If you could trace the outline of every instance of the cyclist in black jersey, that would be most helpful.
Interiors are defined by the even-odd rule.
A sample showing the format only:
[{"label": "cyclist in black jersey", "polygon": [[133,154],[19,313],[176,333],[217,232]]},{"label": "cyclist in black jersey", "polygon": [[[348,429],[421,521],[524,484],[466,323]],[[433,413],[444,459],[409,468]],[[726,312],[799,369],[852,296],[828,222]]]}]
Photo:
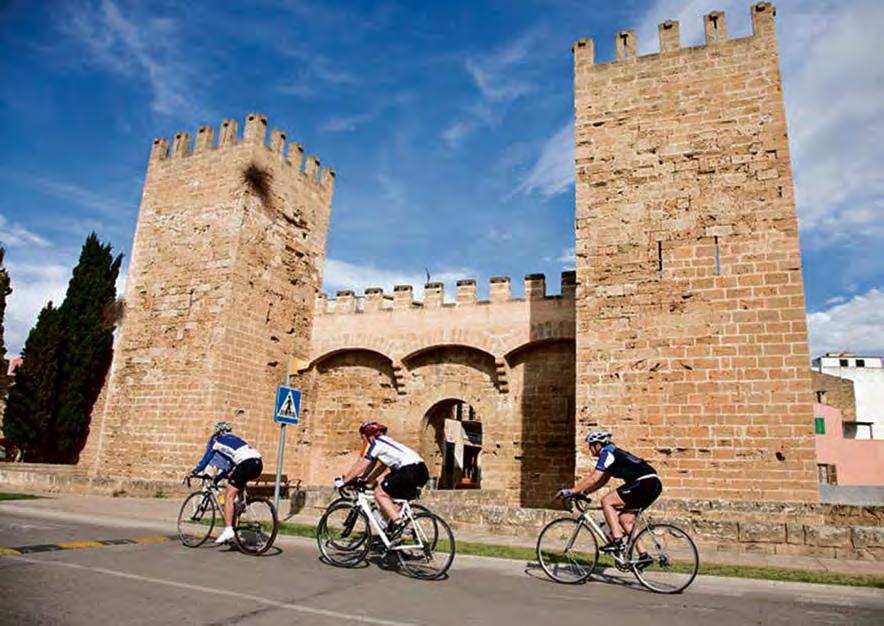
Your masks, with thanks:
[{"label": "cyclist in black jersey", "polygon": [[[616,447],[612,442],[612,433],[605,431],[593,431],[585,438],[591,453],[599,459],[594,470],[589,476],[578,481],[573,488],[559,490],[558,497],[568,497],[576,493],[584,493],[596,491],[606,484],[612,477],[623,480],[624,484],[602,497],[601,502],[602,509],[611,533],[611,541],[600,549],[605,552],[618,552],[624,549],[624,532],[631,532],[635,518],[635,513],[625,510],[645,509],[657,499],[662,491],[662,484],[653,467],[644,460]],[[648,565],[653,561],[644,551],[643,546],[639,543],[639,567]]]}]

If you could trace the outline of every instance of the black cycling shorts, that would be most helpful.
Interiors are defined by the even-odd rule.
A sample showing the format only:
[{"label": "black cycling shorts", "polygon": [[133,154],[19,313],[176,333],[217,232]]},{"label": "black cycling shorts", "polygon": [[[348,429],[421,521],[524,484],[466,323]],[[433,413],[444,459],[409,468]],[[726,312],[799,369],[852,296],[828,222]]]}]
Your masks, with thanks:
[{"label": "black cycling shorts", "polygon": [[240,490],[244,489],[247,482],[256,479],[261,475],[263,468],[263,463],[261,458],[251,458],[243,461],[235,466],[229,477],[228,482],[235,487]]},{"label": "black cycling shorts", "polygon": [[428,470],[425,464],[423,462],[414,464],[403,466],[387,475],[381,484],[382,490],[393,498],[400,499],[411,499],[417,496],[417,490],[428,482],[429,478]]},{"label": "black cycling shorts", "polygon": [[662,484],[658,477],[650,477],[619,486],[616,491],[625,504],[626,508],[633,509],[644,509],[651,505],[659,496],[662,492]]}]

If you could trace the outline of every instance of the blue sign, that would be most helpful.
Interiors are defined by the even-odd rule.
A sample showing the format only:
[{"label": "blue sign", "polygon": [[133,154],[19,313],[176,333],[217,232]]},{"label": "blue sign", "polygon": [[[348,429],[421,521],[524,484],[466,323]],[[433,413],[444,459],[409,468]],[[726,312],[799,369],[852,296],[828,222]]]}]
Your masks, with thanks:
[{"label": "blue sign", "polygon": [[285,386],[279,386],[277,390],[274,417],[275,422],[283,424],[298,425],[300,408],[301,391]]}]

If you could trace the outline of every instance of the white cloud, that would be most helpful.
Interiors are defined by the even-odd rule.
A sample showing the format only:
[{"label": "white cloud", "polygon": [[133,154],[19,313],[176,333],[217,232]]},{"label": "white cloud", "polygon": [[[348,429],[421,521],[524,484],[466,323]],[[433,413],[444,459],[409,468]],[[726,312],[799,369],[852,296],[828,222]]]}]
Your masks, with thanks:
[{"label": "white cloud", "polygon": [[526,176],[514,191],[514,193],[527,193],[537,192],[546,196],[552,196],[566,191],[573,186],[575,177],[575,160],[574,123],[572,119],[551,137],[546,141],[536,162]]},{"label": "white cloud", "polygon": [[534,90],[534,85],[519,72],[520,66],[526,65],[537,39],[537,33],[532,32],[522,36],[502,47],[478,57],[468,57],[463,64],[479,92],[480,99],[468,107],[463,117],[450,123],[442,134],[443,139],[449,147],[455,148],[480,127],[494,124],[501,116],[500,109]]},{"label": "white cloud", "polygon": [[[340,65],[315,50],[302,47],[289,43],[274,46],[274,51],[298,62],[290,64],[297,67],[295,76],[277,86],[276,90],[286,94],[308,99],[320,96],[332,86],[337,92],[344,88],[352,88],[358,86],[363,82],[357,75],[341,70]],[[266,43],[262,36],[262,43]]]},{"label": "white cloud", "polygon": [[783,65],[787,111],[791,129],[797,201],[802,230],[813,231],[824,240],[834,236],[869,235],[884,237],[884,117],[881,113],[884,100],[884,65],[877,60],[884,58],[884,40],[877,31],[884,20],[884,4],[860,2],[848,7],[839,4],[830,11],[820,11],[813,16],[826,28],[814,38],[813,47],[805,48],[787,40],[783,45]]},{"label": "white cloud", "polygon": [[18,263],[10,261],[7,266],[13,291],[8,298],[5,325],[5,340],[9,359],[19,355],[27,335],[35,323],[40,310],[51,300],[57,307],[62,303],[70,276],[71,268],[65,265],[53,263]]},{"label": "white cloud", "polygon": [[454,148],[458,147],[472,132],[477,124],[464,120],[457,120],[450,125],[442,134],[442,138],[449,147]]},{"label": "white cloud", "polygon": [[508,68],[508,63],[499,62],[492,64],[480,62],[469,58],[466,62],[466,69],[471,76],[485,99],[492,102],[511,102],[532,91],[534,87],[530,83],[512,79],[508,73],[502,70]]},{"label": "white cloud", "polygon": [[97,193],[71,183],[40,177],[33,177],[25,181],[40,191],[66,201],[72,202],[82,207],[90,209],[106,216],[118,218],[122,215],[133,213],[137,208],[132,204],[128,204],[118,199]]},{"label": "white cloud", "polygon": [[10,223],[4,215],[0,214],[0,245],[9,248],[24,246],[48,247],[50,245],[48,241],[42,237],[30,231],[26,228],[18,224]]},{"label": "white cloud", "polygon": [[576,267],[576,251],[575,247],[570,247],[562,252],[562,254],[555,260],[558,262],[564,264],[563,269],[566,270],[574,270]]},{"label": "white cloud", "polygon": [[[353,290],[360,294],[365,288],[380,287],[392,295],[394,285],[413,285],[415,298],[423,298],[423,287],[427,279],[426,272],[427,268],[420,267],[405,271],[384,269],[362,264],[354,264],[331,258],[327,258],[325,264],[323,288],[332,298],[337,290]],[[475,272],[468,268],[450,268],[437,272],[429,268],[432,282],[453,283],[459,279],[475,277]],[[448,296],[453,297],[453,291],[448,289]]]},{"label": "white cloud", "polygon": [[811,355],[815,356],[832,351],[850,351],[858,354],[875,355],[884,355],[884,288],[873,288],[864,294],[855,296],[850,300],[822,311],[808,314],[808,327]]},{"label": "white cloud", "polygon": [[198,107],[193,100],[195,72],[183,60],[183,55],[175,44],[184,36],[178,29],[176,21],[170,19],[125,14],[112,0],[102,0],[96,4],[89,2],[77,5],[63,15],[62,31],[87,51],[87,61],[114,73],[133,79],[146,81],[152,93],[152,108],[159,113],[184,117],[198,112]]},{"label": "white cloud", "polygon": [[338,116],[330,118],[320,126],[320,131],[331,132],[352,132],[360,125],[372,119],[375,116],[369,112],[364,114],[357,114],[349,116]]}]

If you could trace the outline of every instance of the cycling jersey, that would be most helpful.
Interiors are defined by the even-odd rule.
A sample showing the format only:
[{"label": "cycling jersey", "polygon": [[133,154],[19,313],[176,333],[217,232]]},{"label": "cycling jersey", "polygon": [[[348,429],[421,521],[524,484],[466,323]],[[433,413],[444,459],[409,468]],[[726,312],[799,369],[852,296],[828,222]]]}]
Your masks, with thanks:
[{"label": "cycling jersey", "polygon": [[202,472],[212,459],[214,455],[218,455],[226,460],[234,466],[248,459],[261,459],[260,453],[249,445],[246,441],[230,433],[220,434],[210,438],[205,454],[193,471],[194,475]]},{"label": "cycling jersey", "polygon": [[362,455],[365,459],[372,461],[377,460],[389,468],[395,470],[405,466],[424,462],[420,456],[415,452],[409,448],[384,435],[375,437],[373,442],[367,443],[364,449]]},{"label": "cycling jersey", "polygon": [[601,449],[596,469],[607,473],[614,477],[629,483],[646,476],[656,475],[655,469],[645,461],[624,450],[619,449],[613,444],[607,444]]},{"label": "cycling jersey", "polygon": [[207,467],[214,467],[218,469],[218,477],[226,476],[229,471],[233,468],[233,464],[229,458],[214,450],[207,464]]}]

